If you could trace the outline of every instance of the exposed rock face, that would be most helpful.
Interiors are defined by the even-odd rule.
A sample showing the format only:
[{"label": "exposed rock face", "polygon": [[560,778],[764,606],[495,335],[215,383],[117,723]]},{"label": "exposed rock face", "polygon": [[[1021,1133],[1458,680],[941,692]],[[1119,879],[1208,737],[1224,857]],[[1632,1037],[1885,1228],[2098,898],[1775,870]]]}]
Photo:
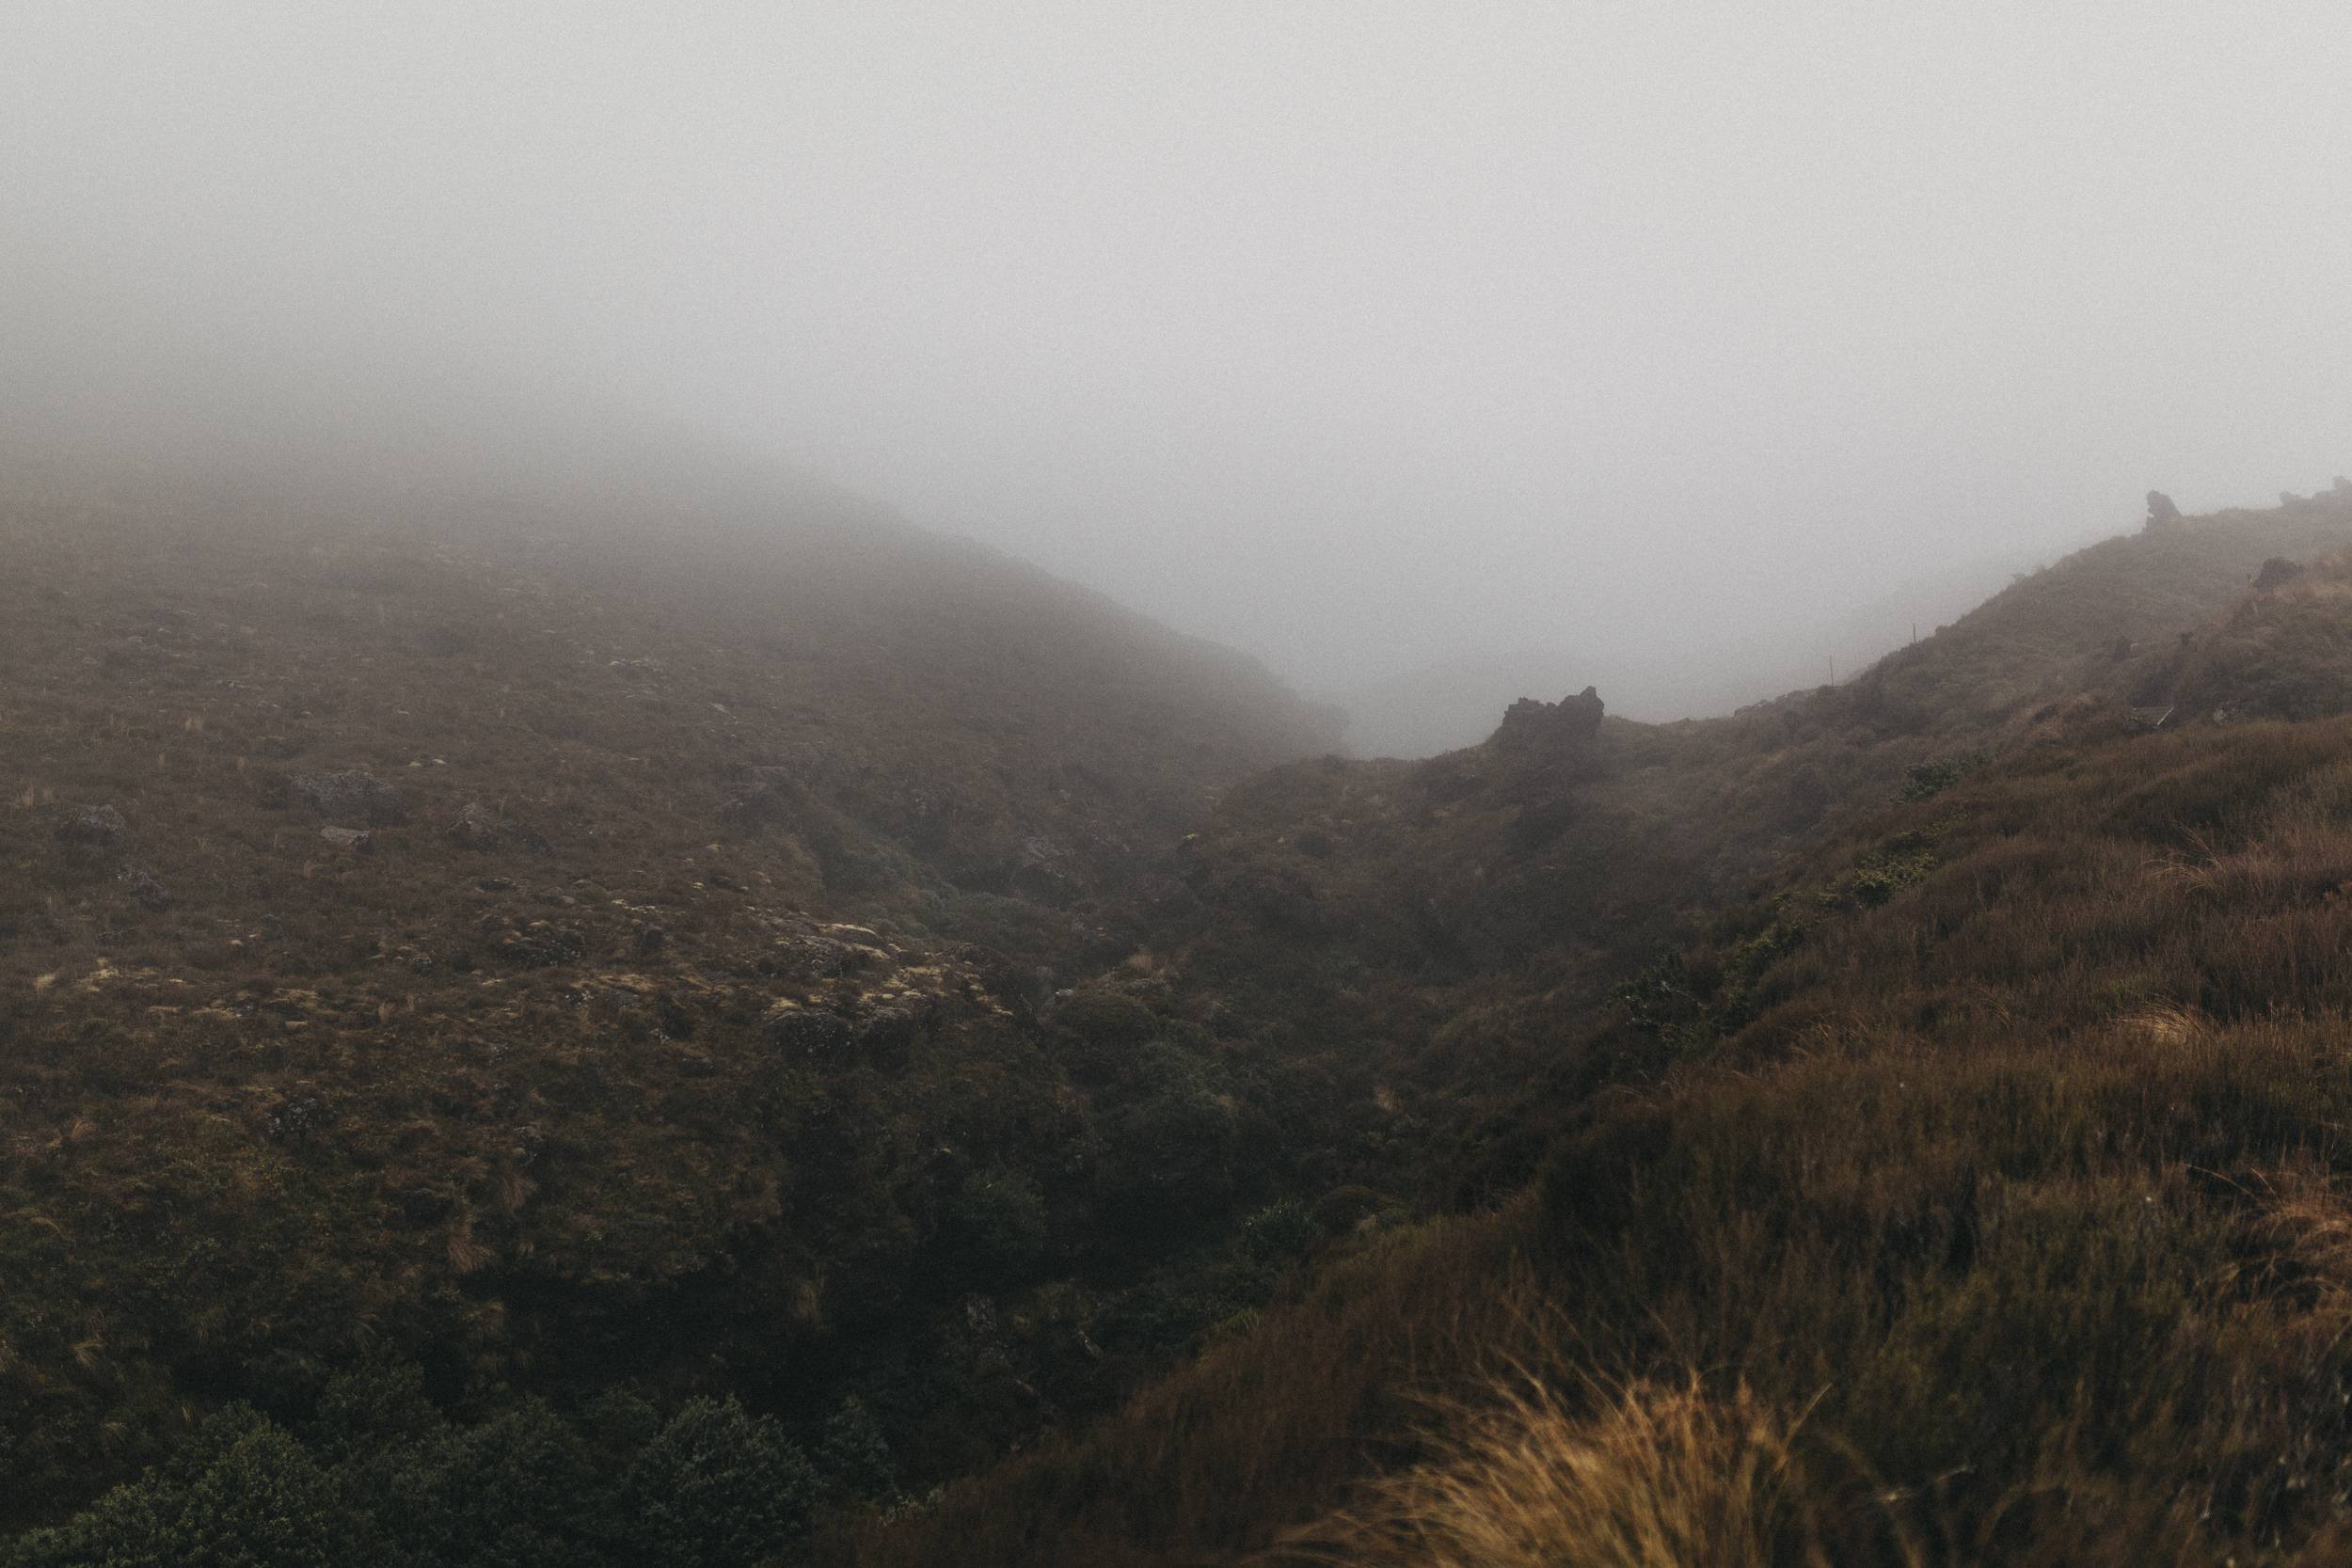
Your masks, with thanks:
[{"label": "exposed rock face", "polygon": [[2144,531],[2182,522],[2183,517],[2177,506],[2169,497],[2159,491],[2152,490],[2145,497],[2148,510]]},{"label": "exposed rock face", "polygon": [[69,842],[98,845],[112,845],[131,831],[131,823],[111,804],[80,809],[59,823],[56,830],[57,836]]},{"label": "exposed rock face", "polygon": [[290,783],[293,792],[310,802],[324,816],[361,819],[375,827],[405,821],[407,802],[402,791],[359,769],[339,772],[299,775]]},{"label": "exposed rock face", "polygon": [[170,895],[153,876],[142,868],[132,864],[125,864],[117,875],[117,880],[124,886],[142,906],[152,911],[159,911],[171,904]]},{"label": "exposed rock face", "polygon": [[539,853],[550,852],[548,842],[533,829],[511,820],[497,818],[478,802],[469,802],[443,832],[443,836],[462,847],[482,851],[514,847]]},{"label": "exposed rock face", "polygon": [[1509,707],[1493,740],[1505,751],[1533,746],[1555,746],[1588,741],[1598,732],[1605,707],[1595,688],[1589,686],[1580,693],[1552,705],[1523,698]]},{"label": "exposed rock face", "polygon": [[340,849],[358,853],[368,853],[373,851],[373,832],[368,831],[338,827],[328,827],[321,830],[321,837]]},{"label": "exposed rock face", "polygon": [[2283,585],[2301,574],[2303,568],[2300,563],[2282,557],[2272,557],[2265,561],[2252,585],[2256,591],[2269,591]]}]

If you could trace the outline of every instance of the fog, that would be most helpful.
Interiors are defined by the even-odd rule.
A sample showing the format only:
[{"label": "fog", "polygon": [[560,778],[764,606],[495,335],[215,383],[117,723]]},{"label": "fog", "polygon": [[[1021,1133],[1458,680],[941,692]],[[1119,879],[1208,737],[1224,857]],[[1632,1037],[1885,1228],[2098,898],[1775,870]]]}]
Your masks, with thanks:
[{"label": "fog", "polygon": [[2319,488],[2352,465],[2352,13],[2339,7],[1825,5],[1080,6],[20,4],[0,14],[0,404],[22,435],[164,452],[317,420],[412,421],[421,463],[438,439],[494,450],[503,433],[627,430],[836,483],[934,530],[980,539],[1263,661],[1318,695],[1428,687],[1582,686],[1642,718],[1715,711],[1852,668],[2042,561],[2137,522],[2152,485],[2193,512]]}]

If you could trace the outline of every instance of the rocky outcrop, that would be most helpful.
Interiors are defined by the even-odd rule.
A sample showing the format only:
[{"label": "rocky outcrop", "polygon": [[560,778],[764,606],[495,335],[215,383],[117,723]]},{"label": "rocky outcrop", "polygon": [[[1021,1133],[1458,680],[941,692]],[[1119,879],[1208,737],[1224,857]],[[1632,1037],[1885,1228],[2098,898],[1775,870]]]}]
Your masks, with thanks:
[{"label": "rocky outcrop", "polygon": [[131,823],[111,804],[82,808],[67,817],[56,827],[56,836],[68,842],[104,846],[117,842],[131,831]]},{"label": "rocky outcrop", "polygon": [[2146,496],[2147,515],[2143,531],[2149,531],[2182,523],[2183,515],[2172,499],[2162,492],[2152,489]]},{"label": "rocky outcrop", "polygon": [[2257,592],[2267,592],[2282,586],[2301,574],[2304,569],[2301,563],[2282,557],[2271,557],[2265,561],[2251,585]]},{"label": "rocky outcrop", "polygon": [[364,771],[356,769],[338,772],[305,774],[291,780],[290,790],[314,806],[325,816],[363,820],[373,826],[385,826],[405,821],[408,804],[403,792]]},{"label": "rocky outcrop", "polygon": [[1534,747],[1553,747],[1583,743],[1597,735],[1604,716],[1604,705],[1594,687],[1586,687],[1581,693],[1550,705],[1527,698],[1511,705],[1491,742],[1505,752]]}]

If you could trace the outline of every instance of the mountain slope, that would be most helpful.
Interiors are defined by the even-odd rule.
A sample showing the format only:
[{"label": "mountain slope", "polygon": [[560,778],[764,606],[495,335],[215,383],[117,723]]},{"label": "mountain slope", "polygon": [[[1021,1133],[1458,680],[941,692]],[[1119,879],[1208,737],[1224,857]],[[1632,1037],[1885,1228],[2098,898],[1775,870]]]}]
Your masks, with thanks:
[{"label": "mountain slope", "polygon": [[[1324,1242],[1262,1320],[1083,1441],[1019,1462],[862,1546],[868,1561],[1230,1561],[1298,1528],[1344,1560],[1428,1560],[1487,1528],[1538,1541],[1561,1520],[1461,1514],[1513,1497],[1491,1455],[1625,1439],[1627,1507],[1676,1482],[1624,1422],[1676,1419],[1770,1433],[1802,1471],[1774,1553],[1832,1542],[1834,1560],[2217,1561],[2277,1539],[2329,1561],[2332,1487],[2343,1458],[2340,1214],[2331,1177],[2343,1074],[2329,1022],[2344,1006],[2343,789],[2347,752],[2342,555],[2249,585],[2268,558],[2343,546],[2346,513],[2305,502],[2108,542],[2038,575],[1849,687],[1798,695],[1714,725],[1623,726],[1588,698],[1518,706],[1486,744],[1422,764],[1295,764],[1237,788],[1186,852],[1201,911],[1178,952],[1177,1006],[1282,1048],[1363,1096],[1334,1119],[1364,1133],[1318,1174],[1471,1209],[1459,1220]],[[1616,1417],[1577,1394],[1623,1387]],[[1773,853],[1810,836],[1820,846],[1775,869]]]},{"label": "mountain slope", "polygon": [[[760,521],[716,504],[653,538],[641,505],[485,501],[460,546],[452,493],[256,521],[249,495],[196,516],[77,497],[21,509],[7,724],[26,773],[8,823],[7,1268],[7,1463],[28,1520],[176,1448],[178,1473],[24,1550],[81,1562],[135,1509],[196,1507],[249,1441],[324,1497],[321,1529],[371,1530],[370,1479],[404,1453],[437,1497],[483,1434],[523,1421],[614,1495],[637,1496],[728,1395],[783,1421],[754,1449],[820,1560],[1218,1560],[1308,1526],[1335,1552],[1428,1554],[1423,1505],[1510,1409],[1573,1447],[1605,1426],[1598,1407],[1483,1392],[1513,1362],[1622,1388],[1609,1420],[1759,1433],[1806,1467],[1791,1515],[1858,1560],[1909,1547],[2017,1561],[2058,1525],[2021,1501],[2043,1475],[2178,1536],[2167,1498],[2212,1482],[2217,1548],[2313,1523],[2306,1354],[2330,1319],[2332,1212],[2299,1164],[2334,1115],[2260,1008],[2328,1006],[2344,563],[2265,567],[2352,541],[2352,513],[2331,499],[2188,522],[2082,551],[1862,676],[1715,721],[1647,727],[1607,717],[1598,694],[1516,705],[1483,745],[1415,764],[1324,757],[1323,721],[1250,670],[990,558],[843,516]],[[2149,1285],[2104,1252],[2058,1281],[2033,1273],[2047,1235],[2093,1232],[2143,1174],[2174,1194],[2186,1128],[2221,1118],[2212,1155],[2295,1202],[2187,1191]],[[1962,1375],[2020,1324],[2006,1301],[2070,1324],[1989,1403]],[[2116,1458],[2153,1415],[2106,1372],[2069,1392],[2053,1369],[2112,1362],[2121,1344],[2171,1401],[2153,1447]],[[336,1422],[409,1376],[432,1416],[356,1438]],[[1887,1109],[1886,1074],[1935,1086],[1917,1127]],[[2276,1413],[2214,1435],[2226,1387]],[[2149,1080],[2137,1041],[2196,1041]],[[1839,1114],[1879,1104],[1875,1142]]]},{"label": "mountain slope", "polygon": [[[2352,997],[2352,867],[2344,833],[2352,735],[2342,719],[2026,749],[1929,800],[1860,818],[1677,959],[1678,993],[1651,993],[1609,1024],[1673,1070],[1581,1099],[1552,1138],[1539,1184],[1492,1212],[1324,1247],[1285,1283],[1282,1305],[1083,1440],[1022,1460],[952,1496],[939,1514],[870,1535],[861,1561],[1223,1562],[1292,1540],[1299,1560],[1549,1562],[1655,1510],[1692,1509],[1695,1561],[1753,1535],[1762,1560],[2185,1563],[2340,1561],[2347,1367],[2341,1129],[2352,1083],[2339,1020]],[[1595,1525],[1510,1456],[1534,1451],[1582,1466]],[[1772,1504],[1731,1489],[1746,1445],[1779,1475]],[[1498,1537],[1517,1546],[1449,1559]]]},{"label": "mountain slope", "polygon": [[[1328,723],[1243,657],[1181,637],[999,556],[853,515],[696,506],[671,519],[571,499],[437,492],[406,502],[375,487],[108,492],[54,483],[0,520],[0,749],[11,772],[0,829],[0,1079],[4,1079],[0,1445],[16,1518],[66,1502],[166,1451],[208,1403],[297,1398],[373,1345],[425,1363],[444,1401],[493,1400],[529,1386],[580,1399],[619,1380],[671,1399],[710,1379],[773,1402],[838,1383],[850,1338],[914,1340],[1006,1265],[1088,1259],[1123,1165],[1104,1153],[1116,1094],[1083,1095],[1036,1052],[1028,1011],[1055,970],[1120,958],[1171,863],[1166,847],[1236,777],[1329,744]],[[908,1427],[971,1383],[970,1366],[902,1378]],[[961,1463],[952,1423],[931,1465]]]}]

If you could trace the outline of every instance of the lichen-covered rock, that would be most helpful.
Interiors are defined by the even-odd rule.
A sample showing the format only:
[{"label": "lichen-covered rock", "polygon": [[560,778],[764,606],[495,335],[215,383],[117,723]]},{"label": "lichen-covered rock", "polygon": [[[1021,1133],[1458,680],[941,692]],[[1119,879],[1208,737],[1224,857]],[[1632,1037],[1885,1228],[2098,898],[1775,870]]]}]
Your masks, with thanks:
[{"label": "lichen-covered rock", "polygon": [[73,813],[57,825],[57,837],[70,842],[110,846],[131,832],[131,825],[119,811],[109,804],[84,808]]},{"label": "lichen-covered rock", "polygon": [[372,853],[373,844],[373,832],[339,827],[327,827],[321,830],[321,837],[340,849],[357,853]]},{"label": "lichen-covered rock", "polygon": [[123,885],[141,905],[151,911],[160,911],[167,907],[171,901],[170,895],[153,876],[142,868],[133,864],[125,864],[117,875],[117,881]]},{"label": "lichen-covered rock", "polygon": [[290,781],[291,792],[312,804],[324,816],[361,819],[375,827],[404,822],[408,810],[405,793],[362,770],[353,769],[340,772],[304,774]]}]

